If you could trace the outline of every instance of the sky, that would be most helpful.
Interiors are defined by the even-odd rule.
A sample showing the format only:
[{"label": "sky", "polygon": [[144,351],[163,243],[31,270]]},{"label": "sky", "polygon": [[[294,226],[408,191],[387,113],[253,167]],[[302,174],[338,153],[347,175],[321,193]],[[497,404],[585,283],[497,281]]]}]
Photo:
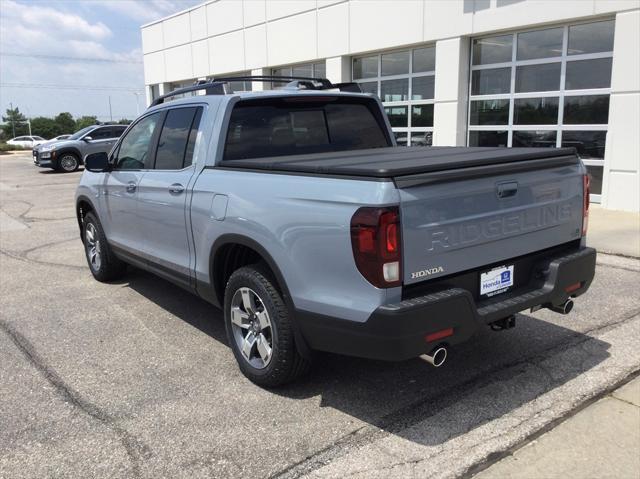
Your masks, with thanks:
[{"label": "sky", "polygon": [[124,118],[132,119],[137,116],[137,101],[140,112],[144,111],[145,101],[140,26],[200,3],[205,0],[0,0],[0,108],[3,115],[11,103],[28,117],[53,116],[61,112],[70,112],[76,117],[84,115],[96,115],[100,121],[110,121],[109,98],[111,102],[111,114],[114,121]]}]

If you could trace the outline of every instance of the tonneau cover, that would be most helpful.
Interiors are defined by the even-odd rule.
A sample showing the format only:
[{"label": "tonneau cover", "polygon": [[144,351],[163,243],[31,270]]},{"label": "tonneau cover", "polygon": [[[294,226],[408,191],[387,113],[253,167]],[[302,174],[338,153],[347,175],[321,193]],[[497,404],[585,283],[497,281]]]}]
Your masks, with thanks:
[{"label": "tonneau cover", "polygon": [[410,147],[399,146],[339,152],[329,152],[309,154],[222,161],[218,166],[224,167],[271,171],[360,177],[389,178],[463,168],[469,168],[551,158],[572,157],[577,158],[575,148],[523,148],[461,147]]}]

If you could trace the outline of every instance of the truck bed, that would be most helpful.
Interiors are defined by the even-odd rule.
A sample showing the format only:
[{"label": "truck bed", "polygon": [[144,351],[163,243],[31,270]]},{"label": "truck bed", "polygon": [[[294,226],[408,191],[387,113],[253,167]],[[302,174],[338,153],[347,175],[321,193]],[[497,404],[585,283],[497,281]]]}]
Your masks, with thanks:
[{"label": "truck bed", "polygon": [[502,148],[480,147],[386,147],[340,152],[330,152],[249,159],[226,160],[219,163],[220,167],[237,169],[264,170],[279,172],[388,179],[463,169],[467,170],[499,165],[500,171],[505,172],[511,168],[520,169],[525,163],[540,162],[547,166],[550,162],[546,160],[577,163],[578,159],[574,148]]}]

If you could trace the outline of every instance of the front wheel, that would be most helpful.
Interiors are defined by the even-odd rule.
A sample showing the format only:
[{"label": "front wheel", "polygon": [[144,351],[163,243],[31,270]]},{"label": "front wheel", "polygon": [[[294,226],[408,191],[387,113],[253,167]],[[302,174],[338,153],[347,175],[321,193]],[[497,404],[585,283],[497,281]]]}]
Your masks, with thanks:
[{"label": "front wheel", "polygon": [[123,276],[126,270],[126,264],[117,258],[111,250],[108,244],[101,225],[96,216],[92,213],[87,213],[84,219],[84,245],[87,262],[92,274],[96,280],[103,282],[111,281],[119,278]]},{"label": "front wheel", "polygon": [[264,268],[255,265],[240,268],[231,275],[225,290],[225,324],[229,343],[241,370],[246,377],[256,384],[266,387],[274,387],[293,381],[308,370],[309,362],[298,353],[294,341],[294,335],[289,312],[268,271]]},{"label": "front wheel", "polygon": [[58,160],[58,170],[66,173],[73,172],[77,170],[79,166],[79,160],[77,156],[71,153],[64,153]]}]

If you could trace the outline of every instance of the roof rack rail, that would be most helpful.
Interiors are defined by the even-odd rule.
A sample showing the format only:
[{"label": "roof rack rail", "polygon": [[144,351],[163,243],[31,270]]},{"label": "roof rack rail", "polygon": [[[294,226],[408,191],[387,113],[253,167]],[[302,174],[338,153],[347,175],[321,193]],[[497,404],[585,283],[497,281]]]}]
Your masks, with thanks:
[{"label": "roof rack rail", "polygon": [[290,76],[233,76],[231,77],[219,77],[208,80],[201,80],[190,86],[177,89],[170,92],[155,99],[149,106],[152,107],[164,103],[166,99],[187,93],[204,90],[206,95],[223,95],[227,93],[225,85],[231,82],[265,82],[282,83],[286,84],[284,88],[297,89],[324,90],[337,89],[341,91],[354,92],[362,93],[362,91],[358,83],[353,82],[339,83],[334,84],[326,78],[321,78]]}]

